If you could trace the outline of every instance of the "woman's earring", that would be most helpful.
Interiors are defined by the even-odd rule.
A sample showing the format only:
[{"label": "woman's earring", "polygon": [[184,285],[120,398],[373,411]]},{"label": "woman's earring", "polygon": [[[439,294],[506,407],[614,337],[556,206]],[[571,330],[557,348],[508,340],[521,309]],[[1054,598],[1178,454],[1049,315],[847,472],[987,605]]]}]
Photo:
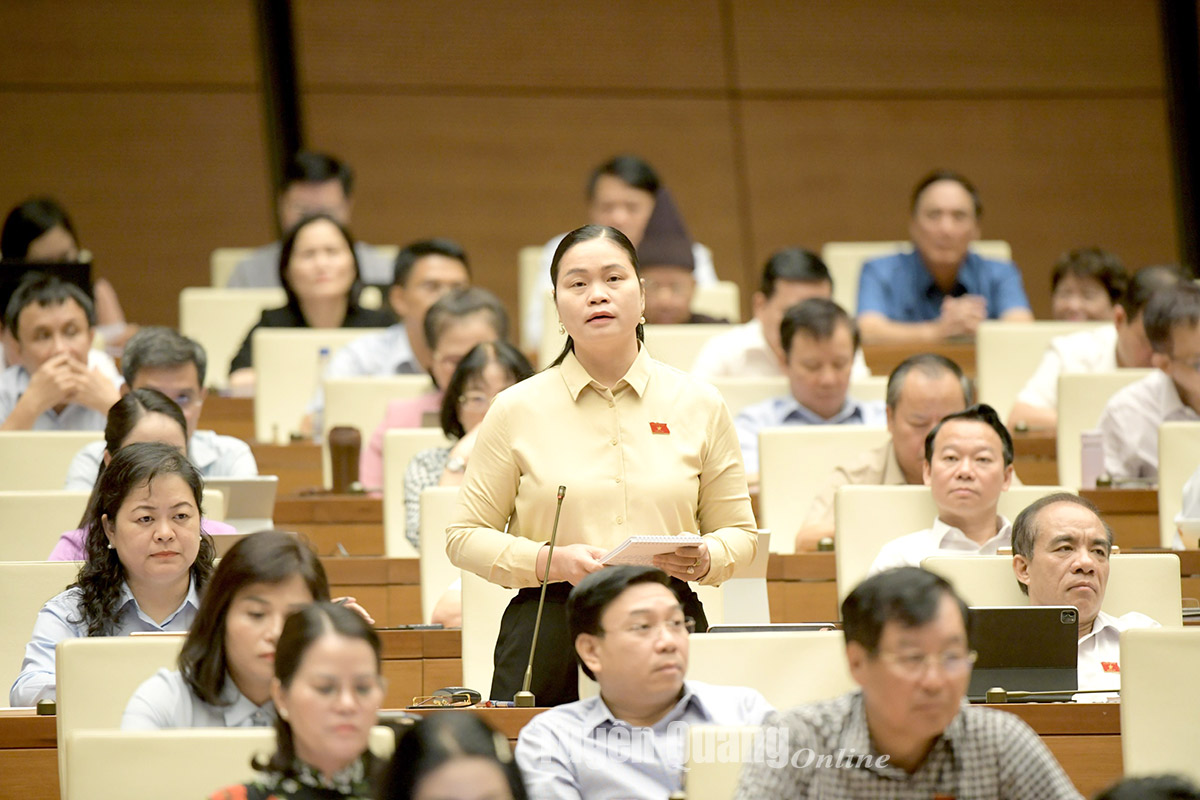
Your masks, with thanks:
[{"label": "woman's earring", "polygon": [[640,317],[639,322],[639,324],[646,324],[646,319],[644,315],[644,314]]},{"label": "woman's earring", "polygon": [[565,334],[565,327],[561,321],[560,321],[558,325],[558,330],[560,334],[560,335]]},{"label": "woman's earring", "polygon": [[111,550],[115,549],[114,545],[110,542],[107,545],[107,550]]}]

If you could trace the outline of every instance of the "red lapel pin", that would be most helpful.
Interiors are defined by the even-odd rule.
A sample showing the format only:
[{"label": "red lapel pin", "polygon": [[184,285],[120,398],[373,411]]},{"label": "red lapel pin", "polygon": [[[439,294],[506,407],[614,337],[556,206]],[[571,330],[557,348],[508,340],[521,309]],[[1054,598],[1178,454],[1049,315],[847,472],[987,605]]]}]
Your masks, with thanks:
[{"label": "red lapel pin", "polygon": [[669,435],[670,433],[667,423],[663,422],[649,422],[650,428],[652,434],[656,434]]}]

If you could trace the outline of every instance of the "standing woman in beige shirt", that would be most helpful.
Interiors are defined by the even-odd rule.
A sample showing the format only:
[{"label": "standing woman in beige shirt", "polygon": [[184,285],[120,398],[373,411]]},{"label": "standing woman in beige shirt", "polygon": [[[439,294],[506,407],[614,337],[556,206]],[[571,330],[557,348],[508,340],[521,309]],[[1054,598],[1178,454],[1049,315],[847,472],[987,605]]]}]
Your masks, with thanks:
[{"label": "standing woman in beige shirt", "polygon": [[[520,687],[530,647],[541,579],[550,581],[531,687],[540,706],[578,699],[574,647],[567,634],[565,601],[572,585],[603,567],[598,558],[631,535],[702,534],[705,542],[655,558],[655,564],[670,574],[687,614],[706,630],[702,607],[687,583],[719,584],[753,560],[757,541],[742,461],[731,417],[718,392],[710,385],[653,360],[641,342],[645,297],[634,246],[615,228],[591,225],[570,232],[557,248],[550,266],[558,315],[568,337],[563,352],[551,367],[499,394],[481,425],[454,522],[447,530],[447,552],[452,562],[493,582],[521,590],[506,610],[496,648],[491,698],[509,701]],[[567,488],[554,556],[546,577],[547,554],[560,484]],[[675,647],[670,635],[658,629],[648,641],[655,653]]]}]

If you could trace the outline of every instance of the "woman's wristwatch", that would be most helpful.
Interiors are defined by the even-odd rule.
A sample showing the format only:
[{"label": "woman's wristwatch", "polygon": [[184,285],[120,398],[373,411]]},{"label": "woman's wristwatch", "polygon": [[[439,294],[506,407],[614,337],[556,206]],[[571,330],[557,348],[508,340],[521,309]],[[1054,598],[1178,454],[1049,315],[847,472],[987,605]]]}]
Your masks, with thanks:
[{"label": "woman's wristwatch", "polygon": [[463,458],[456,456],[452,456],[447,461],[445,467],[445,471],[452,473],[460,473],[465,472],[466,462]]}]

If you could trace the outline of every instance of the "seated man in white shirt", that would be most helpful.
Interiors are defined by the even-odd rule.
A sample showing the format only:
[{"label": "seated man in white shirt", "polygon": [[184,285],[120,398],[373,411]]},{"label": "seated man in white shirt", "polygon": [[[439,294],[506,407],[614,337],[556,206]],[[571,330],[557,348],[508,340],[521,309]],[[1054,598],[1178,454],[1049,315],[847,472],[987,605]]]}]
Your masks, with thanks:
[{"label": "seated man in white shirt", "polygon": [[17,349],[17,361],[0,375],[0,430],[104,430],[108,409],[119,399],[120,378],[90,363],[90,352],[94,336],[94,314],[92,302],[81,289],[56,277],[35,273],[26,277],[14,292],[6,310],[5,327],[13,335]]},{"label": "seated man in white shirt", "polygon": [[927,434],[946,415],[964,410],[971,403],[972,393],[970,382],[956,363],[940,354],[925,353],[911,356],[897,366],[889,377],[886,394],[886,413],[889,440],[881,446],[854,455],[833,467],[831,479],[814,499],[796,537],[796,551],[815,550],[822,539],[833,537],[835,531],[834,502],[837,488],[844,485],[924,485],[924,447]]},{"label": "seated man in white shirt", "polygon": [[533,718],[521,731],[516,756],[531,800],[559,800],[587,798],[665,798],[681,791],[688,725],[694,724],[757,725],[773,710],[757,690],[685,681],[691,625],[665,573],[653,567],[613,566],[588,575],[569,594],[567,613],[568,631],[584,671],[599,683],[600,695],[556,707]]},{"label": "seated man in white shirt", "polygon": [[931,528],[892,540],[883,547],[870,568],[870,574],[901,566],[919,566],[924,558],[938,553],[995,555],[999,548],[1010,546],[1011,523],[996,512],[1001,493],[1008,490],[1013,478],[1013,444],[1011,436],[991,406],[981,404],[945,417],[927,434],[925,446],[924,481],[931,489],[939,513]]},{"label": "seated man in white shirt", "polygon": [[1151,297],[1143,313],[1146,335],[1154,352],[1151,358],[1155,371],[1148,376],[1118,391],[1108,402],[1099,423],[1104,443],[1104,469],[1113,480],[1132,479],[1158,479],[1158,427],[1165,421],[1200,421],[1200,287],[1190,281],[1183,281],[1173,288],[1157,292]]},{"label": "seated man in white shirt", "polygon": [[[764,265],[759,288],[752,297],[753,319],[709,339],[702,347],[691,370],[694,375],[706,380],[735,377],[772,377],[784,375],[786,356],[779,336],[780,324],[787,309],[811,298],[832,299],[833,287],[832,278],[826,264],[815,254],[798,246],[775,252]],[[861,352],[857,350],[851,378],[861,378],[870,376]]]},{"label": "seated man in white shirt", "polygon": [[[198,425],[207,391],[204,387],[207,361],[204,349],[196,342],[167,327],[147,326],[142,328],[127,342],[122,361],[126,391],[147,388],[159,391],[180,406],[187,424],[189,458],[205,478],[231,478],[252,477],[258,474],[257,465],[250,447],[242,440],[207,430],[199,430]],[[105,451],[105,441],[95,441],[83,447],[70,464],[64,488],[68,490],[90,491],[94,486]]]},{"label": "seated man in white shirt", "polygon": [[1142,316],[1146,305],[1156,291],[1174,286],[1185,278],[1177,268],[1168,266],[1151,266],[1134,273],[1113,311],[1113,326],[1105,326],[1055,337],[1050,343],[1037,368],[1016,398],[1008,423],[1011,428],[1023,424],[1031,428],[1042,427],[1053,428],[1057,421],[1057,397],[1058,379],[1061,374],[1111,371],[1120,368],[1146,368],[1151,366],[1152,349],[1146,336]]},{"label": "seated man in white shirt", "polygon": [[790,394],[774,398],[746,407],[734,418],[749,483],[755,483],[759,472],[758,443],[759,432],[768,428],[792,425],[859,424],[882,424],[887,417],[882,402],[858,402],[848,395],[854,355],[858,348],[858,334],[856,324],[843,309],[831,300],[812,298],[791,307],[785,313],[779,330],[785,353],[785,374],[789,381]]},{"label": "seated man in white shirt", "polygon": [[[1101,611],[1109,575],[1113,532],[1090,501],[1069,493],[1058,493],[1038,499],[1019,514],[1013,526],[1013,570],[1022,590],[1029,596],[1031,605],[1070,605],[1078,608],[1079,630],[1078,685],[1079,690],[1120,690],[1119,642],[1120,633],[1131,628],[1159,627],[1159,623],[1144,614],[1129,612],[1118,618]],[[1078,699],[1104,699],[1104,695],[1085,695]]]}]

